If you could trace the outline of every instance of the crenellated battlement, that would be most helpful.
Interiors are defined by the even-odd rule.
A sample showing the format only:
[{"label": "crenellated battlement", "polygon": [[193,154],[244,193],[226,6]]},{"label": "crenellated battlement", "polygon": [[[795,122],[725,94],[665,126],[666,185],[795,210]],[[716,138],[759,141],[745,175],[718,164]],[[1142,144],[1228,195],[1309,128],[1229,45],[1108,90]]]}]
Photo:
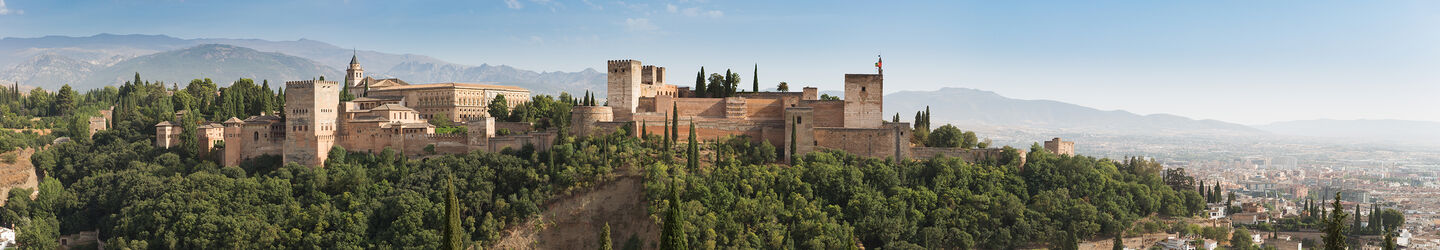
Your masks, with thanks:
[{"label": "crenellated battlement", "polygon": [[612,60],[608,61],[607,66],[608,72],[615,73],[629,73],[640,68],[642,63],[640,61],[631,59],[625,59],[623,60]]}]

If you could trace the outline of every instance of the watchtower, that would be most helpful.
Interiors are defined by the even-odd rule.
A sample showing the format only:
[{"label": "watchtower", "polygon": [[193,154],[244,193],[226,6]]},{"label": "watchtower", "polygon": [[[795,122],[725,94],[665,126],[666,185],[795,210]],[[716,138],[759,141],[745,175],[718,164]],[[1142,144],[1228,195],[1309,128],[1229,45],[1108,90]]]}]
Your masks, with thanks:
[{"label": "watchtower", "polygon": [[[232,117],[222,123],[224,128],[224,136],[225,146],[221,160],[223,166],[238,166],[241,157],[242,151],[246,143],[243,137],[243,128],[244,122],[238,118]],[[250,142],[254,144],[259,142]]]},{"label": "watchtower", "polygon": [[660,67],[652,65],[646,65],[642,67],[642,84],[651,85],[664,85],[666,82],[666,71],[665,67]]},{"label": "watchtower", "polygon": [[286,82],[286,102],[285,109],[287,130],[283,157],[285,163],[294,162],[309,166],[323,166],[324,161],[328,158],[328,152],[334,144],[338,120],[338,107],[339,83],[332,81],[307,80]]},{"label": "watchtower", "polygon": [[608,106],[612,108],[615,121],[632,121],[641,94],[642,86],[641,68],[642,63],[637,60],[630,60],[614,60],[608,61],[607,70],[607,98]]},{"label": "watchtower", "polygon": [[844,127],[851,128],[879,128],[884,120],[882,111],[883,107],[883,75],[877,74],[846,74],[844,82],[845,93],[844,112]]},{"label": "watchtower", "polygon": [[1073,156],[1075,155],[1074,150],[1074,141],[1062,141],[1061,138],[1057,137],[1049,141],[1044,141],[1044,146],[1046,150],[1054,154]]}]

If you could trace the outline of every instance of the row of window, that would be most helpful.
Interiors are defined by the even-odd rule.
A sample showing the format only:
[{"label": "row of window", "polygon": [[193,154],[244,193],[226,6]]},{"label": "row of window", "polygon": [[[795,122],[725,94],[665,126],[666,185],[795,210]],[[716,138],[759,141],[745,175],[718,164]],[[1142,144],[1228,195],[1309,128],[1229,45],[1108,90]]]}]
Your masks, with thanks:
[{"label": "row of window", "polygon": [[[308,126],[302,125],[294,125],[296,126],[292,126],[291,131],[309,131],[312,129]],[[333,126],[325,125],[320,126],[320,131],[326,131],[333,130]]]}]

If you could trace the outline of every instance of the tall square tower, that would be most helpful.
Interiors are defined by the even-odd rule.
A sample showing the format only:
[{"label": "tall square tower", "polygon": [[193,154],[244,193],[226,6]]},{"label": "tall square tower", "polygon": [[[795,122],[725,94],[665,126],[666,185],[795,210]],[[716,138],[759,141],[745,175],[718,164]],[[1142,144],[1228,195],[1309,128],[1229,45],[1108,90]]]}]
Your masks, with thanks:
[{"label": "tall square tower", "polygon": [[612,108],[615,121],[632,121],[641,93],[642,85],[642,63],[637,60],[610,60],[607,66],[607,98],[608,106]]},{"label": "tall square tower", "polygon": [[845,93],[844,100],[844,127],[851,128],[879,128],[884,120],[883,111],[883,75],[877,74],[846,74],[844,82]]},{"label": "tall square tower", "polygon": [[335,142],[335,135],[338,123],[339,94],[341,86],[335,81],[324,81],[308,80],[286,82],[286,103],[285,107],[286,123],[286,138],[284,145],[283,161],[287,163],[293,162],[309,166],[322,166],[328,157],[328,153]]}]

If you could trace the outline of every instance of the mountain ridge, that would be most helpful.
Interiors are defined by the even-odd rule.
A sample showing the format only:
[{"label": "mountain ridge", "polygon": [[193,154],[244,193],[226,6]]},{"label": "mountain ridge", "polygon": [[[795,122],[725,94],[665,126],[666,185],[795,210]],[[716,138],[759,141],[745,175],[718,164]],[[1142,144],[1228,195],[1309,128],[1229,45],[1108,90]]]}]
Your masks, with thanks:
[{"label": "mountain ridge", "polygon": [[[164,35],[120,35],[103,33],[88,37],[50,36],[31,38],[0,38],[0,81],[9,82],[19,81],[23,84],[55,89],[64,84],[79,86],[94,86],[115,85],[123,82],[116,79],[129,79],[134,74],[80,76],[76,77],[34,77],[26,72],[38,68],[52,68],[57,71],[66,71],[64,65],[37,65],[32,63],[36,57],[53,54],[75,61],[87,62],[99,66],[89,70],[102,74],[111,74],[121,71],[104,69],[142,56],[184,49],[206,44],[224,44],[253,49],[262,52],[274,52],[311,60],[336,72],[344,72],[352,55],[357,56],[367,75],[378,78],[399,78],[415,83],[442,82],[496,82],[530,88],[535,94],[557,94],[561,91],[575,92],[604,90],[605,74],[592,68],[574,72],[553,71],[549,72],[526,70],[500,64],[484,64],[475,66],[452,63],[422,55],[408,54],[394,54],[372,51],[345,49],[318,40],[304,39],[289,41],[274,41],[258,39],[212,38],[181,39]],[[245,72],[254,75],[286,75],[274,72]],[[67,69],[79,72],[87,69],[76,66]],[[160,71],[166,69],[141,69],[138,71]],[[218,82],[227,82],[234,79],[214,79]],[[343,77],[343,74],[326,74],[335,77]],[[280,81],[301,79],[270,79]],[[82,82],[78,81],[104,81],[100,82]],[[190,78],[202,78],[198,75]]]},{"label": "mountain ridge", "polygon": [[75,88],[86,89],[106,86],[110,83],[123,82],[133,79],[133,75],[137,73],[147,81],[160,81],[181,84],[187,83],[192,79],[208,78],[224,84],[244,77],[258,81],[267,80],[279,82],[314,78],[327,75],[334,76],[342,76],[341,72],[307,59],[274,52],[264,52],[244,47],[221,44],[203,44],[188,48],[169,51],[132,58],[97,71]]},{"label": "mountain ridge", "polygon": [[886,114],[900,113],[903,121],[913,117],[914,112],[924,110],[926,106],[943,112],[932,112],[933,127],[945,123],[954,123],[961,126],[1016,127],[1038,128],[1059,131],[1078,131],[1108,133],[1140,133],[1164,135],[1187,134],[1266,134],[1267,132],[1243,125],[1215,120],[1198,120],[1171,114],[1155,114],[1141,115],[1122,110],[1102,110],[1084,106],[1051,100],[1029,100],[1009,98],[994,92],[969,88],[947,87],[932,91],[900,91],[885,96]]}]

